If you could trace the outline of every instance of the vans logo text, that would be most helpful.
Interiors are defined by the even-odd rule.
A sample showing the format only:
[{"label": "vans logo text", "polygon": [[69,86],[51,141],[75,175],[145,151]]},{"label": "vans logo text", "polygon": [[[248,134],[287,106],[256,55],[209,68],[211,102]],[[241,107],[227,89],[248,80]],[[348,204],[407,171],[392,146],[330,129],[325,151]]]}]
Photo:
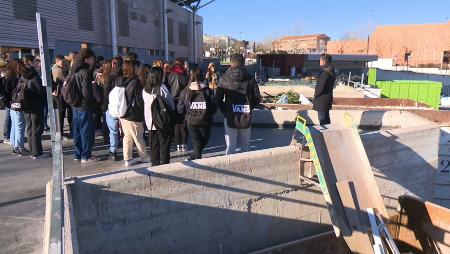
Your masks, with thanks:
[{"label": "vans logo text", "polygon": [[236,113],[250,113],[250,106],[248,105],[234,105],[233,103],[232,108],[233,106],[233,112]]},{"label": "vans logo text", "polygon": [[190,107],[191,110],[206,110],[206,102],[192,102],[191,106]]}]

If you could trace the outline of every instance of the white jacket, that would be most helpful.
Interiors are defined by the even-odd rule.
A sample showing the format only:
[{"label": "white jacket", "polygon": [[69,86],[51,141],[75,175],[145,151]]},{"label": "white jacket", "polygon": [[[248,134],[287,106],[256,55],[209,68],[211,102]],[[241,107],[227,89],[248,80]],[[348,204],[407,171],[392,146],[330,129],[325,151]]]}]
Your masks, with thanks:
[{"label": "white jacket", "polygon": [[[156,130],[152,123],[152,117],[151,106],[153,102],[156,97],[156,95],[152,93],[147,93],[144,89],[143,94],[143,98],[145,106],[144,107],[144,111],[145,121],[146,125],[149,130]],[[161,84],[160,91],[160,93],[162,97],[167,103],[171,110],[174,110],[174,103],[172,95],[170,93],[167,88],[164,84]]]}]

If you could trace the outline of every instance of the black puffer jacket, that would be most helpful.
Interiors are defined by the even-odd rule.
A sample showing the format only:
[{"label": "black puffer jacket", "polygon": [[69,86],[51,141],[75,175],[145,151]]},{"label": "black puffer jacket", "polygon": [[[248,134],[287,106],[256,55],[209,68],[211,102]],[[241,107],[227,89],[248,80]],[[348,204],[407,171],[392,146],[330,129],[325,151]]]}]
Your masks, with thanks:
[{"label": "black puffer jacket", "polygon": [[315,90],[313,105],[313,109],[317,111],[328,111],[332,108],[333,98],[333,92],[334,84],[336,79],[336,75],[333,66],[329,65],[323,68],[318,77],[316,85]]},{"label": "black puffer jacket", "polygon": [[246,95],[250,103],[250,109],[253,110],[261,101],[261,97],[259,89],[255,79],[250,74],[246,72],[245,68],[230,67],[223,76],[220,80],[216,91],[215,100],[217,106],[226,117],[229,114],[233,107],[231,100],[237,94],[241,94]]},{"label": "black puffer jacket", "polygon": [[100,101],[96,100],[94,85],[92,82],[93,80],[93,75],[92,68],[86,63],[75,63],[72,70],[75,76],[76,83],[80,89],[81,87],[82,94],[83,99],[80,107],[77,108],[85,110],[87,109],[95,111],[97,105]]},{"label": "black puffer jacket", "polygon": [[5,107],[9,108],[11,107],[12,93],[13,91],[16,87],[18,83],[18,78],[12,77],[6,77],[2,80],[3,84],[3,100]]},{"label": "black puffer jacket", "polygon": [[168,75],[167,80],[171,90],[171,93],[175,102],[176,103],[177,103],[180,97],[182,91],[184,90],[188,83],[188,77],[182,68],[183,67],[175,66],[176,67],[172,68],[171,73]]},{"label": "black puffer jacket", "polygon": [[26,102],[30,109],[25,112],[27,113],[43,113],[46,101],[46,96],[45,89],[42,85],[42,81],[40,76],[34,68],[26,68],[19,79],[18,86],[24,85],[28,85],[28,97],[30,101]]},{"label": "black puffer jacket", "polygon": [[143,88],[137,76],[127,78],[122,76],[116,78],[114,84],[118,87],[125,87],[125,94],[128,106],[126,114],[122,118],[129,121],[138,122],[144,122],[144,103],[142,94]]}]

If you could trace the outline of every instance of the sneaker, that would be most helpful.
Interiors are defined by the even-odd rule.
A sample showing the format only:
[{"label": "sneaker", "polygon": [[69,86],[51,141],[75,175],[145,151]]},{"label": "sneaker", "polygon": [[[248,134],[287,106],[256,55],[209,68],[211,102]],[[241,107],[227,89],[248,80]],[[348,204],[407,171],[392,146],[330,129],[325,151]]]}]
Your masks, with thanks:
[{"label": "sneaker", "polygon": [[118,160],[117,155],[117,153],[114,153],[110,152],[109,156],[109,160],[116,161]]},{"label": "sneaker", "polygon": [[180,152],[181,150],[181,145],[177,145],[177,152]]},{"label": "sneaker", "polygon": [[180,145],[180,151],[182,152],[186,152],[188,150],[188,146],[186,145]]},{"label": "sneaker", "polygon": [[94,163],[99,161],[99,159],[95,157],[92,157],[88,159],[81,159],[81,163],[85,164],[86,163]]},{"label": "sneaker", "polygon": [[139,158],[138,157],[137,162],[144,163],[150,163],[150,159],[146,158],[145,159]]},{"label": "sneaker", "polygon": [[30,152],[24,148],[19,148],[17,154],[20,156],[26,156],[30,155]]},{"label": "sneaker", "polygon": [[11,145],[11,141],[8,139],[4,139],[3,142],[5,144]]},{"label": "sneaker", "polygon": [[80,161],[82,159],[78,158],[74,158],[74,161]]},{"label": "sneaker", "polygon": [[38,156],[34,156],[31,158],[35,160],[38,159],[42,159],[51,157],[51,154],[47,153],[43,153],[42,155]]},{"label": "sneaker", "polygon": [[137,164],[137,161],[133,159],[129,160],[126,160],[125,163],[125,167],[127,167],[132,166]]},{"label": "sneaker", "polygon": [[13,148],[12,154],[14,155],[18,153],[19,153],[19,148]]}]

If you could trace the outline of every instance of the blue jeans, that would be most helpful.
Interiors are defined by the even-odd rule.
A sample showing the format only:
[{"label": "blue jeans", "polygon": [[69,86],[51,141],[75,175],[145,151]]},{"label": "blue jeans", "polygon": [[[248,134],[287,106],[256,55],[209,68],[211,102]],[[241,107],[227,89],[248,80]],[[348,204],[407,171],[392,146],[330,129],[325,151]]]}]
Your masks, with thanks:
[{"label": "blue jeans", "polygon": [[108,111],[104,113],[104,119],[106,119],[106,122],[109,130],[110,148],[111,153],[116,153],[118,147],[119,141],[119,128],[118,124],[120,119],[112,117],[109,113],[109,111]]},{"label": "blue jeans", "polygon": [[43,124],[43,128],[46,129],[50,129],[48,125],[48,106],[49,105],[45,104],[44,111],[43,119],[42,120]]},{"label": "blue jeans", "polygon": [[24,140],[25,126],[25,122],[24,113],[19,111],[12,110],[10,111],[11,119],[11,131],[10,136],[11,146],[14,148],[24,148]]},{"label": "blue jeans", "polygon": [[3,131],[4,129],[3,135],[4,139],[10,139],[11,127],[11,117],[10,113],[11,109],[6,107],[5,110],[4,128]]},{"label": "blue jeans", "polygon": [[79,159],[86,160],[92,158],[92,149],[94,142],[95,126],[93,114],[93,111],[81,109],[73,108],[73,118],[72,122],[73,126],[73,137],[75,145],[75,151],[74,158]]}]

